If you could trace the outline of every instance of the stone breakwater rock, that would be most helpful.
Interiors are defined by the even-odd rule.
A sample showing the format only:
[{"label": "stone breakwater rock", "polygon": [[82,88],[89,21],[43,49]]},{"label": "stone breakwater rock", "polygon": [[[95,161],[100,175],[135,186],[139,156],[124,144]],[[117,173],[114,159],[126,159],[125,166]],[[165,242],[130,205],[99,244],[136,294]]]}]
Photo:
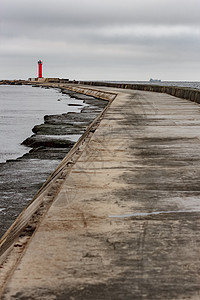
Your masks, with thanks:
[{"label": "stone breakwater rock", "polygon": [[52,137],[54,136],[33,135],[32,136],[26,139],[22,144],[29,147],[36,148],[40,147],[41,146],[47,147],[62,148],[73,146],[75,142],[72,141],[62,136],[63,137],[58,136]]},{"label": "stone breakwater rock", "polygon": [[62,124],[58,125],[54,124],[39,124],[41,125],[37,125],[32,129],[33,133],[40,135],[52,135],[53,132],[56,135],[76,134],[83,134],[87,126],[80,126],[73,124]]},{"label": "stone breakwater rock", "polygon": [[[75,142],[68,137],[71,135],[82,135],[87,128],[105,107],[107,103],[107,101],[96,99],[92,97],[71,92],[65,90],[61,90],[63,94],[68,94],[70,97],[82,100],[88,105],[82,109],[80,113],[71,112],[60,114],[52,115],[48,115],[44,116],[44,123],[39,125],[35,125],[32,130],[34,134],[22,142],[22,146],[23,145],[33,148],[34,151],[30,150],[29,154],[25,154],[23,158],[40,157],[47,157],[48,149],[49,151],[51,147],[53,158],[55,157],[56,149],[63,149],[68,152],[74,144]],[[60,157],[60,154],[57,155]]]},{"label": "stone breakwater rock", "polygon": [[58,115],[46,115],[44,118],[44,124],[36,125],[32,130],[35,134],[23,141],[21,144],[33,148],[37,148],[41,146],[46,147],[59,148],[63,148],[67,147],[68,148],[73,146],[75,142],[74,142],[69,139],[69,135],[79,134],[79,135],[83,134],[86,129],[89,125],[98,115],[100,111],[89,110],[91,109],[87,108],[80,113],[70,112],[66,114]]},{"label": "stone breakwater rock", "polygon": [[54,124],[58,125],[67,124],[74,124],[81,123],[88,124],[98,115],[95,113],[83,113],[85,112],[80,113],[68,112],[70,113],[59,115],[48,115],[44,117],[44,120],[45,124]]}]

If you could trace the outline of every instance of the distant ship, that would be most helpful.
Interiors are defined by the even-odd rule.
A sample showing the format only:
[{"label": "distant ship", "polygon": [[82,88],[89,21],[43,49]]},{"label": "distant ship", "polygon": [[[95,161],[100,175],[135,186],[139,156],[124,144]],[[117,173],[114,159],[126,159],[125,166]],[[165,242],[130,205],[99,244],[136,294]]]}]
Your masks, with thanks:
[{"label": "distant ship", "polygon": [[159,79],[152,79],[152,78],[148,81],[152,83],[158,83],[162,81]]}]

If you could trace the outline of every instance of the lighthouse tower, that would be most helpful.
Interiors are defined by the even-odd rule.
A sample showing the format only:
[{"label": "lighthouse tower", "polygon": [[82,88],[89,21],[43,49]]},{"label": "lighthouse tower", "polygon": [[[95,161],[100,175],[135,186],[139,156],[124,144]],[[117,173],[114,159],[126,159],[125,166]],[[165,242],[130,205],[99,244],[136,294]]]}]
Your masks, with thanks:
[{"label": "lighthouse tower", "polygon": [[38,63],[38,78],[42,78],[42,64],[43,64],[41,60],[39,60]]}]

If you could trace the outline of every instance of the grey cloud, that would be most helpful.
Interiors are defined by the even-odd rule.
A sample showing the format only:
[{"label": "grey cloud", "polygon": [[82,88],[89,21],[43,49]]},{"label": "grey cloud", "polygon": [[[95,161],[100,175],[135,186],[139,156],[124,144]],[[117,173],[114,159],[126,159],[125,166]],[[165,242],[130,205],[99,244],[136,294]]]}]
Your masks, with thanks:
[{"label": "grey cloud", "polygon": [[[200,0],[126,0],[122,1],[102,0],[61,0],[53,1],[2,0],[0,16],[1,32],[0,62],[3,70],[1,76],[5,77],[7,73],[17,77],[17,71],[25,77],[30,77],[30,70],[35,69],[34,63],[39,58],[44,59],[46,66],[46,76],[52,76],[57,73],[61,77],[69,73],[75,77],[102,79],[128,79],[137,79],[137,74],[140,79],[147,79],[154,76],[151,72],[156,72],[160,77],[173,75],[172,66],[176,68],[177,78],[184,75],[181,71],[184,65],[191,72],[186,74],[187,78],[197,76],[197,70],[200,66],[199,60],[200,42],[200,20],[199,16]],[[189,66],[193,66],[193,71]]]},{"label": "grey cloud", "polygon": [[200,4],[198,0],[192,0],[188,1],[184,0],[126,0],[122,1],[104,0],[97,0],[93,1],[89,0],[58,0],[49,1],[45,0],[41,1],[36,0],[32,1],[23,0],[19,1],[11,0],[3,0],[1,18],[12,21],[16,21],[23,24],[26,23],[32,24],[37,27],[42,25],[49,24],[55,26],[62,26],[64,25],[75,26],[92,24],[94,26],[109,24],[131,24],[139,23],[154,24],[200,24],[199,14]]}]

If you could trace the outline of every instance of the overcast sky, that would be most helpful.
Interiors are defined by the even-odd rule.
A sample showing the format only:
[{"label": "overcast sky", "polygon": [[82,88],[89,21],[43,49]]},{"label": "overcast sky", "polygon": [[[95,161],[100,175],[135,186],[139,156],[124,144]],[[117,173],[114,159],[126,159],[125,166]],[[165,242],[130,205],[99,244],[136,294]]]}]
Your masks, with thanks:
[{"label": "overcast sky", "polygon": [[43,59],[44,77],[56,77],[82,80],[148,80],[152,77],[164,80],[177,80],[200,81],[200,0],[94,0],[1,0],[0,5],[0,79],[24,79],[37,76],[37,60]]}]

